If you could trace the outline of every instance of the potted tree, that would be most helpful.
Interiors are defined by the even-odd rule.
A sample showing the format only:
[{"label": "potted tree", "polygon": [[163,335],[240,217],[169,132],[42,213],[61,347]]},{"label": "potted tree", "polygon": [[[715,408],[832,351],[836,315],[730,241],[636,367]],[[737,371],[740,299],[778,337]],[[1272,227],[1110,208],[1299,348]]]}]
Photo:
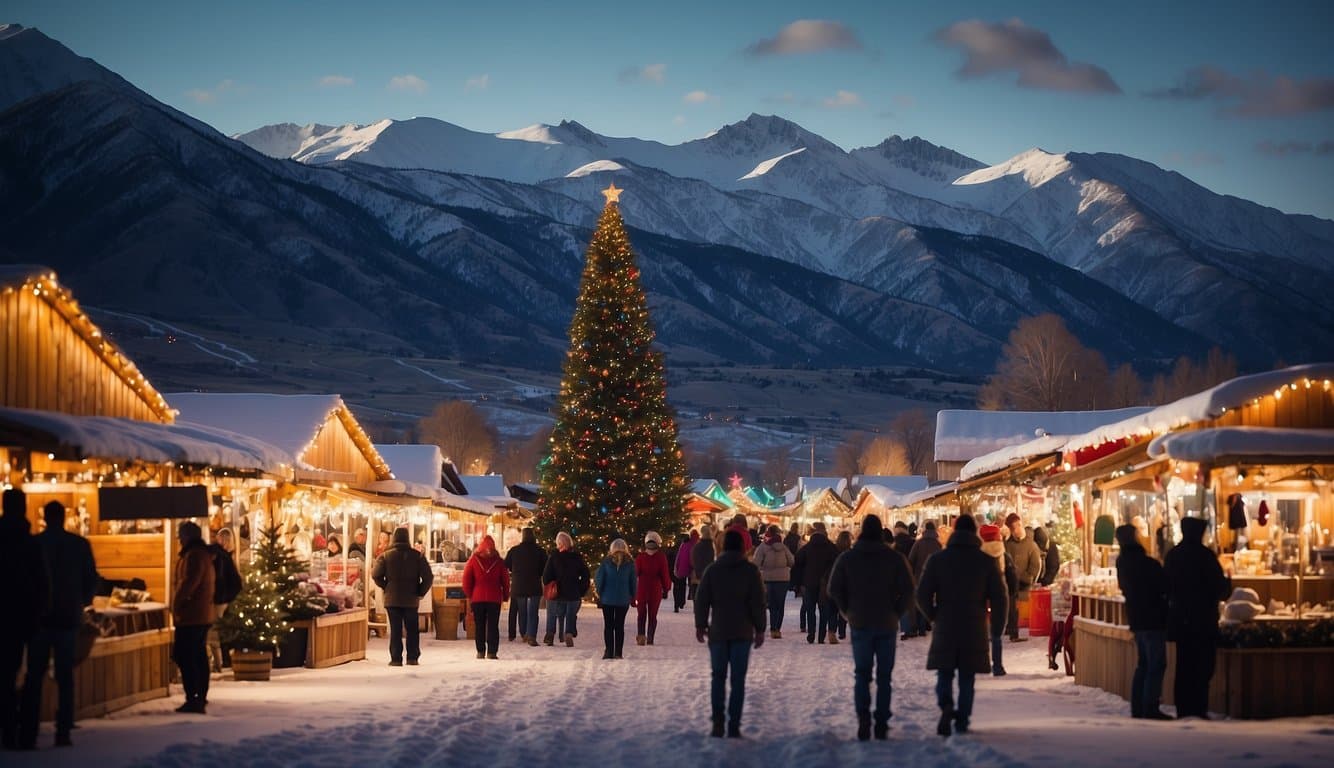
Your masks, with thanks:
[{"label": "potted tree", "polygon": [[294,631],[292,620],[307,618],[320,610],[312,605],[300,586],[300,575],[307,569],[291,548],[282,543],[275,526],[264,531],[243,578],[243,589],[217,623],[220,640],[229,648],[234,680],[269,680],[275,654]]}]

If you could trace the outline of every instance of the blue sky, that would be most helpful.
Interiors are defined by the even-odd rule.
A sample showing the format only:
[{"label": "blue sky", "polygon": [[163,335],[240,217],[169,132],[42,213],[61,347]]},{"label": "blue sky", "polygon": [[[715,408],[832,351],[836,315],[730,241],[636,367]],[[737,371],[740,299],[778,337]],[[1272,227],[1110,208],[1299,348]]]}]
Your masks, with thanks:
[{"label": "blue sky", "polygon": [[117,72],[156,97],[231,134],[273,122],[367,123],[383,117],[433,116],[477,130],[496,131],[570,118],[602,134],[639,136],[676,144],[757,112],[784,116],[846,148],[876,144],[891,134],[917,135],[993,164],[1034,146],[1054,151],[1104,151],[1128,154],[1180,172],[1209,188],[1293,212],[1334,218],[1334,2],[1120,2],[1116,3],[854,2],[535,2],[231,3],[10,1],[3,20],[35,27]]}]

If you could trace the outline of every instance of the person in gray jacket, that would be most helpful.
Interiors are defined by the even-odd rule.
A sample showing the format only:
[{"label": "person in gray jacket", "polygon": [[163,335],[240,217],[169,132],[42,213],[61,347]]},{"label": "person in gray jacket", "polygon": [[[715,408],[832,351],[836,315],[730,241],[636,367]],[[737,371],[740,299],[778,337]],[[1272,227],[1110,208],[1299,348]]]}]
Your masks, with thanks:
[{"label": "person in gray jacket", "polygon": [[1018,591],[1017,600],[1011,602],[1006,629],[1011,642],[1018,642],[1027,638],[1020,638],[1019,631],[1018,602],[1028,602],[1031,588],[1038,583],[1043,567],[1043,556],[1037,545],[1024,527],[1018,513],[1010,513],[1004,521],[1010,536],[1004,543],[1005,552],[1009,554],[1015,565],[1018,582]]},{"label": "person in gray jacket", "polygon": [[771,639],[780,639],[783,620],[786,595],[790,586],[790,573],[796,557],[784,543],[781,530],[777,525],[770,525],[761,544],[754,551],[753,562],[759,569],[765,585]]},{"label": "person in gray jacket", "polygon": [[394,530],[391,547],[375,563],[371,579],[385,591],[383,601],[390,624],[390,666],[403,666],[404,637],[406,633],[407,665],[418,665],[420,654],[419,630],[417,614],[420,599],[429,592],[433,581],[433,575],[429,564],[423,555],[411,547],[409,532],[405,527]]}]

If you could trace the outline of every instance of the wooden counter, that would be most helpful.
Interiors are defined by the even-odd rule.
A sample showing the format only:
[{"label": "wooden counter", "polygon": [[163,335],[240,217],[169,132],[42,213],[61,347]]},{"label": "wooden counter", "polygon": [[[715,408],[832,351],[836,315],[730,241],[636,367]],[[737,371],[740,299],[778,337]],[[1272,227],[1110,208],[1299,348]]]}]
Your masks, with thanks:
[{"label": "wooden counter", "polygon": [[[1272,598],[1291,605],[1296,601],[1296,577],[1286,576],[1258,576],[1236,575],[1232,577],[1232,588],[1253,588],[1259,596],[1259,603],[1266,605]],[[1307,577],[1302,580],[1302,603],[1323,603],[1334,600],[1334,579],[1321,577]]]},{"label": "wooden counter", "polygon": [[[167,697],[173,666],[170,655],[174,630],[165,628],[128,635],[99,639],[94,643],[90,655],[75,670],[75,719],[101,716],[143,701]],[[42,708],[42,719],[54,720],[58,696],[54,681],[49,674],[44,681]]]},{"label": "wooden counter", "polygon": [[365,659],[369,629],[369,614],[367,609],[361,608],[322,615],[310,620],[298,621],[293,625],[308,629],[308,641],[305,666],[309,668],[324,668],[352,661]]}]

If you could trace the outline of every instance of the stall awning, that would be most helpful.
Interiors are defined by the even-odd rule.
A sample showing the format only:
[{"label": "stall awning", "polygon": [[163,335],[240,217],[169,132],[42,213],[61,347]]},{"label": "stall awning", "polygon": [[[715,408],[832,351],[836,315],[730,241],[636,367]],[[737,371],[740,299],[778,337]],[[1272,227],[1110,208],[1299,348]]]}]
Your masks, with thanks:
[{"label": "stall awning", "polygon": [[1184,461],[1213,463],[1217,465],[1243,462],[1254,463],[1316,463],[1334,460],[1334,430],[1255,427],[1239,427],[1214,428],[1162,435],[1148,445],[1148,456],[1155,458],[1167,458]]},{"label": "stall awning", "polygon": [[262,441],[225,430],[186,422],[163,424],[130,419],[98,416],[77,416],[55,412],[0,407],[0,444],[53,454],[59,460],[97,459],[197,466],[256,472],[289,478],[295,460],[289,453]]},{"label": "stall awning", "polygon": [[967,481],[960,481],[958,485],[958,492],[964,492],[1002,483],[1018,482],[1024,479],[1036,477],[1043,474],[1057,463],[1059,457],[1055,455],[1046,455],[1023,464],[976,477]]}]

